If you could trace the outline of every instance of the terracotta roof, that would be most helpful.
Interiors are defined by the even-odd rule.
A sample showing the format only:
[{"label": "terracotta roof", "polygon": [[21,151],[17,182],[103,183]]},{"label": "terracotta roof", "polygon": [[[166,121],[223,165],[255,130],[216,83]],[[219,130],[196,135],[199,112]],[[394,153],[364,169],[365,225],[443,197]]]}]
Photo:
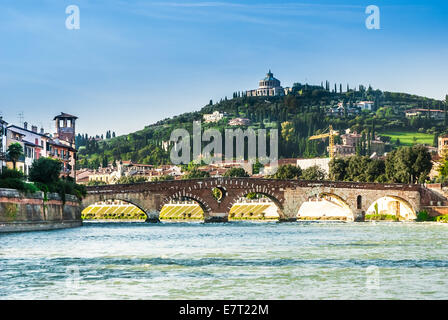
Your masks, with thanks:
[{"label": "terracotta roof", "polygon": [[77,119],[79,118],[73,115],[68,114],[63,112],[60,113],[62,114],[55,116],[53,120],[55,120],[59,118],[72,118]]}]

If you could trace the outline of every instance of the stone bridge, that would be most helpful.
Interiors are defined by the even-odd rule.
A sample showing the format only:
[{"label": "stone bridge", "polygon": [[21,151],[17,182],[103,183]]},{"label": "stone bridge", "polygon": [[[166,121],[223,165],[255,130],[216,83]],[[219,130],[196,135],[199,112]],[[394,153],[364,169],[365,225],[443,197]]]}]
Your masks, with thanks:
[{"label": "stone bridge", "polygon": [[[147,221],[158,221],[159,214],[164,204],[177,199],[187,199],[196,201],[203,208],[205,221],[211,222],[227,221],[231,207],[242,197],[253,192],[264,195],[273,201],[277,206],[281,221],[295,220],[299,209],[303,203],[312,198],[330,196],[338,200],[346,208],[350,211],[349,220],[356,221],[362,221],[370,205],[380,198],[387,196],[395,199],[415,213],[423,207],[442,200],[435,193],[421,185],[342,182],[290,180],[260,179],[256,178],[207,178],[205,179],[182,180],[151,182],[123,185],[110,185],[87,187],[88,192],[87,196],[82,202],[82,209],[99,201],[112,200],[121,200],[135,205],[145,212],[148,217]],[[221,199],[217,200],[212,193],[213,188],[218,188],[222,193]]]}]

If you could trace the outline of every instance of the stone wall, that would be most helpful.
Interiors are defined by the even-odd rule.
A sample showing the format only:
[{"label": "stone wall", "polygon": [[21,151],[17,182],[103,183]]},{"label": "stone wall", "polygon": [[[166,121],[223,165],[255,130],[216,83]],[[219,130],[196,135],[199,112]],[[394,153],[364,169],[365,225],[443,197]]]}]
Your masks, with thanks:
[{"label": "stone wall", "polygon": [[43,192],[37,192],[33,194],[25,194],[13,189],[0,189],[0,232],[30,231],[41,230],[46,230],[75,227],[82,225],[80,204],[78,200],[75,196],[67,195],[65,203],[63,202],[58,194],[48,194],[45,202]]}]

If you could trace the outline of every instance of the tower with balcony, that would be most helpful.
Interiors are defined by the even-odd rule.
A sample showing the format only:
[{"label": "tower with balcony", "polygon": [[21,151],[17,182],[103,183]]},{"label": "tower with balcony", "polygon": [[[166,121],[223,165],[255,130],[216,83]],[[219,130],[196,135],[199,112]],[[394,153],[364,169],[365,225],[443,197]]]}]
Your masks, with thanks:
[{"label": "tower with balcony", "polygon": [[75,116],[65,113],[61,112],[61,114],[54,117],[56,128],[55,138],[60,139],[58,140],[69,142],[74,148],[75,140],[75,123],[78,118]]}]

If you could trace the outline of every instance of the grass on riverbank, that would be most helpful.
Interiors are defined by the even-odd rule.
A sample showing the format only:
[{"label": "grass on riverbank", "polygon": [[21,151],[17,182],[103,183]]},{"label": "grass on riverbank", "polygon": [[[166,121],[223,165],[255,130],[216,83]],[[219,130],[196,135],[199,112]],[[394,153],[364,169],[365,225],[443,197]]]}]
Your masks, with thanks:
[{"label": "grass on riverbank", "polygon": [[396,215],[384,214],[368,214],[366,215],[365,216],[365,221],[400,221],[398,217]]}]

